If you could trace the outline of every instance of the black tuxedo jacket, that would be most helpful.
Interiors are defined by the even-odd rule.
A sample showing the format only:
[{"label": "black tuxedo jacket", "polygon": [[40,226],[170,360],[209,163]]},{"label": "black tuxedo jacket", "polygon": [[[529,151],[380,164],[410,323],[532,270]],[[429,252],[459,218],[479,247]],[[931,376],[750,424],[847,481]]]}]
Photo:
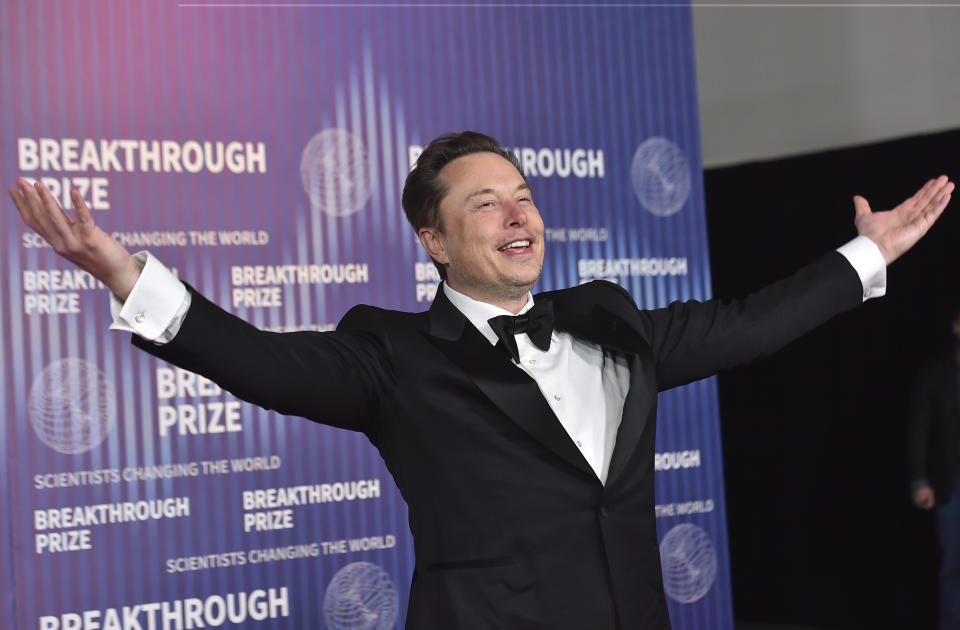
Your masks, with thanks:
[{"label": "black tuxedo jacket", "polygon": [[926,479],[934,489],[936,504],[940,505],[951,498],[960,474],[960,393],[958,389],[958,369],[956,352],[951,352],[926,365],[917,376],[909,410],[908,437],[908,472],[910,481]]},{"label": "black tuxedo jacket", "polygon": [[596,282],[536,296],[553,299],[557,327],[628,358],[631,380],[606,485],[602,485],[547,405],[534,381],[487,341],[439,291],[430,311],[414,314],[361,306],[351,309],[333,333],[265,333],[228,314],[196,294],[182,328],[171,343],[159,347],[135,338],[135,343],[152,354],[209,377],[234,394],[266,408],[365,433],[380,452],[408,504],[416,558],[407,623],[407,628],[448,629],[665,629],[670,625],[662,584],[654,509],[654,444],[658,390],[680,385],[774,350],[833,315],[861,303],[862,288],[855,270],[835,251],[788,278],[741,300],[676,303],[658,310],[639,310],[627,292],[612,283]]}]

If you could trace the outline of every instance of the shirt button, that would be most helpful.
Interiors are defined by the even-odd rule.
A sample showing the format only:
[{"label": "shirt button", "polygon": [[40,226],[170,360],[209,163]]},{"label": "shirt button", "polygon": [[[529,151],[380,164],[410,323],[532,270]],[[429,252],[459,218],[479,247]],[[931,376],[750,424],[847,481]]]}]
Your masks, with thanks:
[{"label": "shirt button", "polygon": [[145,314],[142,312],[137,312],[134,317],[135,322],[138,323],[142,323],[145,319]]},{"label": "shirt button", "polygon": [[577,440],[576,443],[576,444],[579,448],[583,448],[583,445],[581,441]]},{"label": "shirt button", "polygon": [[554,397],[554,398],[556,401],[560,401],[561,400],[561,396],[559,394],[555,394]]},{"label": "shirt button", "polygon": [[536,365],[537,361],[534,359],[532,359],[527,362],[531,365]]}]

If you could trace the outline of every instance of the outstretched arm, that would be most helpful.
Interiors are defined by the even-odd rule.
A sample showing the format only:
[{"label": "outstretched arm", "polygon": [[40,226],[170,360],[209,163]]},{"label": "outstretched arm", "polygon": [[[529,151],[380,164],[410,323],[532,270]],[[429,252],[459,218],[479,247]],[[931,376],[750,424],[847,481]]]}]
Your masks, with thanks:
[{"label": "outstretched arm", "polygon": [[42,183],[38,182],[32,186],[24,179],[19,178],[16,187],[7,189],[23,221],[49,243],[58,254],[92,275],[103,283],[122,300],[126,299],[140,275],[140,269],[131,255],[122,245],[102,231],[95,223],[89,209],[76,189],[70,192],[76,215],[75,220],[62,210],[56,199]]},{"label": "outstretched arm", "polygon": [[[194,293],[189,312],[173,341],[160,345],[152,343],[154,337],[134,336],[133,343],[151,354],[208,377],[241,399],[287,414],[303,416],[319,422],[364,432],[375,440],[374,420],[378,413],[382,390],[391,377],[381,339],[365,330],[385,327],[362,308],[342,320],[357,330],[318,334],[313,332],[283,334],[262,332]],[[122,300],[127,300],[141,275],[139,264],[122,245],[98,228],[77,190],[70,193],[77,217],[71,218],[42,184],[31,185],[21,178],[9,192],[24,222],[45,239],[57,253],[104,283]]]},{"label": "outstretched arm", "polygon": [[[645,312],[648,319],[648,334],[657,362],[658,385],[662,388],[672,387],[713,374],[717,371],[769,354],[836,315],[861,303],[863,298],[864,279],[846,257],[833,252],[792,275],[734,302],[719,301],[675,303],[666,308]],[[856,214],[855,221],[859,233],[876,244],[885,263],[889,264],[913,246],[929,229],[946,207],[955,186],[945,175],[928,182],[911,197],[889,211],[872,212],[864,197],[855,197]]]},{"label": "outstretched arm", "polygon": [[913,195],[891,210],[880,212],[873,212],[865,198],[858,195],[854,197],[855,214],[855,224],[859,234],[869,238],[879,247],[887,266],[912,247],[929,229],[947,206],[955,186],[944,174],[940,177],[930,180]]}]

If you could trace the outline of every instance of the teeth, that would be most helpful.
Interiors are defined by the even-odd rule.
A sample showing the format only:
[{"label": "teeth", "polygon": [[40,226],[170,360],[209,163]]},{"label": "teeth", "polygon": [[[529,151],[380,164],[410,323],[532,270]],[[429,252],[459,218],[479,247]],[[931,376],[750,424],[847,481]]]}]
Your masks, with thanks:
[{"label": "teeth", "polygon": [[513,248],[518,248],[530,246],[530,242],[527,240],[521,240],[519,241],[515,241],[501,248],[500,247],[501,251],[506,249]]}]

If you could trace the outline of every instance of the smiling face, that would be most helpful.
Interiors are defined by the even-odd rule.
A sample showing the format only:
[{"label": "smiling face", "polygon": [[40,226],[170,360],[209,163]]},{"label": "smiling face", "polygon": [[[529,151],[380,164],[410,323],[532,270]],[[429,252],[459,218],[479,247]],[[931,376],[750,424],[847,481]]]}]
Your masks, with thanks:
[{"label": "smiling face", "polygon": [[439,226],[421,228],[418,232],[421,242],[435,260],[446,267],[448,284],[454,289],[474,299],[490,303],[515,312],[526,302],[526,295],[540,277],[544,260],[543,222],[532,199],[530,190],[520,173],[509,161],[494,153],[482,152],[459,157],[442,168],[439,174],[447,189],[439,207]]}]

